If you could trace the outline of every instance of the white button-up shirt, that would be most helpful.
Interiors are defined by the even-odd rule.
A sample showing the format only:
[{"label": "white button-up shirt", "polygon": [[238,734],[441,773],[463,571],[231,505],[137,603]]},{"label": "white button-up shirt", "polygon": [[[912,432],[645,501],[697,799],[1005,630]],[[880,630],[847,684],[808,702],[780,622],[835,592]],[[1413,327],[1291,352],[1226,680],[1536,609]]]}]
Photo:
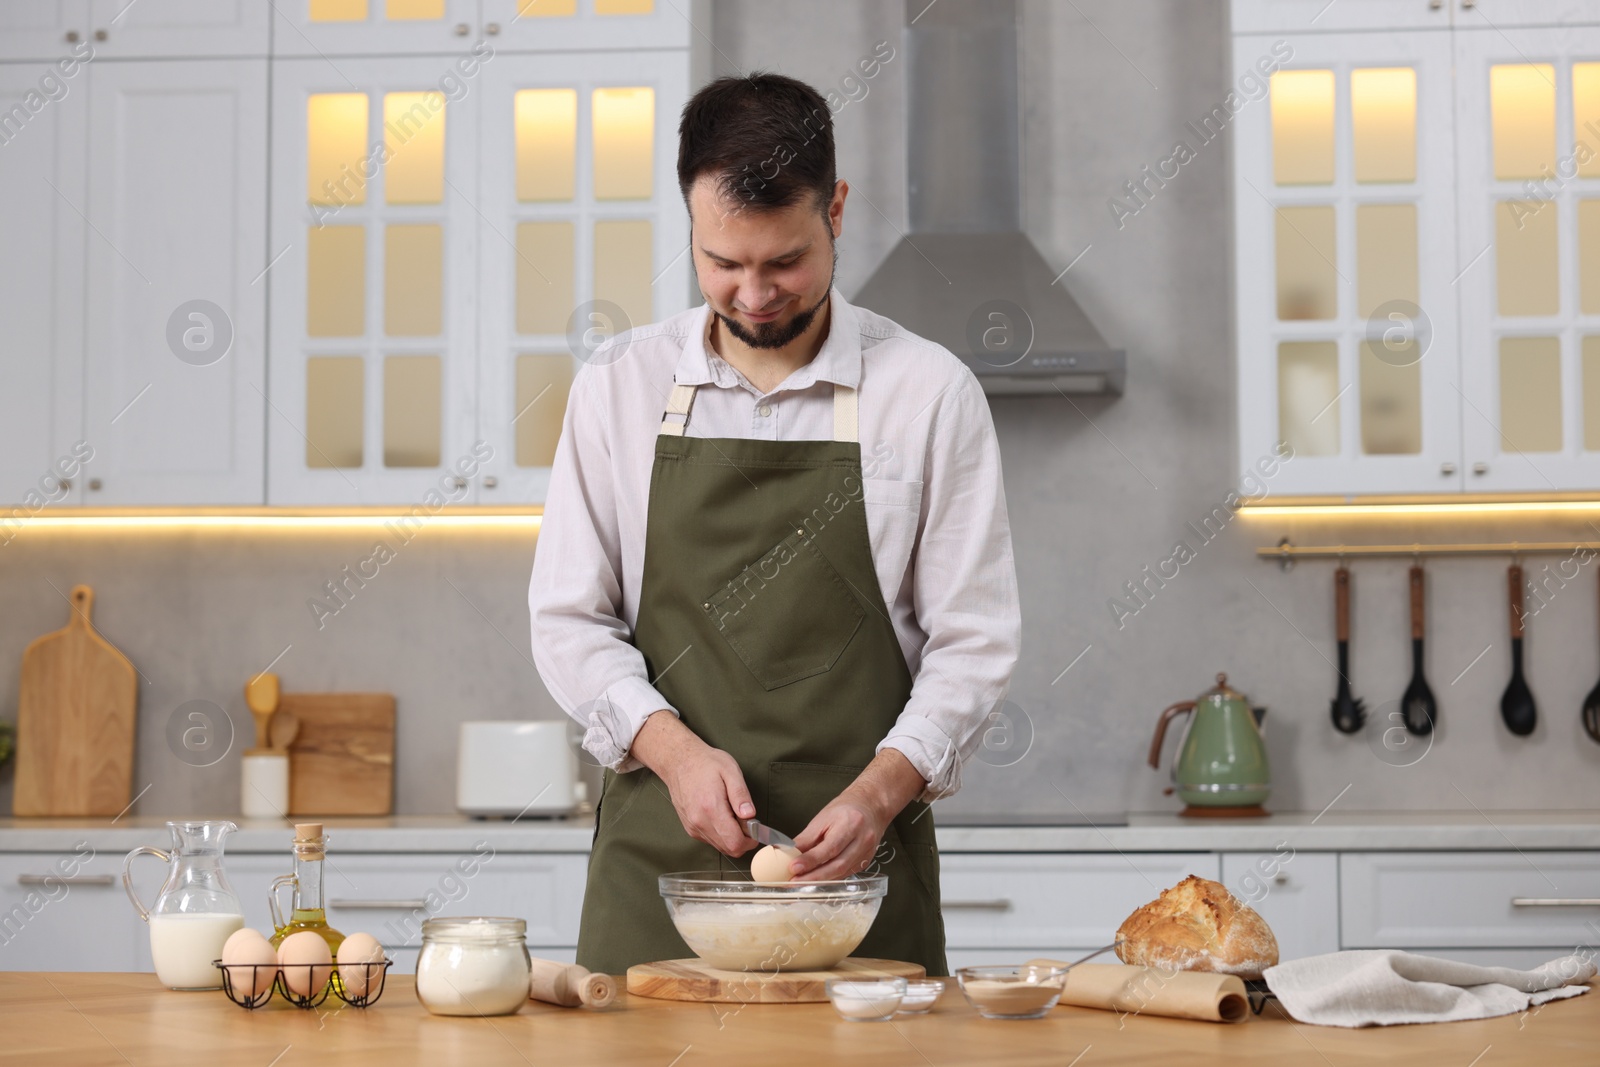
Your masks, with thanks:
[{"label": "white button-up shirt", "polygon": [[630,641],[639,608],[653,452],[672,383],[699,385],[686,434],[699,437],[798,441],[833,439],[833,383],[858,389],[859,431],[871,552],[885,605],[914,682],[909,701],[878,747],[899,750],[929,784],[921,799],[930,802],[959,789],[961,761],[978,747],[985,722],[1006,694],[1020,645],[1020,611],[999,451],[988,404],[974,375],[950,352],[865,309],[853,307],[834,289],[827,338],[815,358],[766,394],[708,348],[711,309],[705,305],[611,339],[574,378],[548,490],[529,591],[534,661],[553,698],[586,729],[583,745],[600,763],[623,773],[641,766],[628,753],[645,718],[659,710],[677,711],[650,682],[642,655]]}]

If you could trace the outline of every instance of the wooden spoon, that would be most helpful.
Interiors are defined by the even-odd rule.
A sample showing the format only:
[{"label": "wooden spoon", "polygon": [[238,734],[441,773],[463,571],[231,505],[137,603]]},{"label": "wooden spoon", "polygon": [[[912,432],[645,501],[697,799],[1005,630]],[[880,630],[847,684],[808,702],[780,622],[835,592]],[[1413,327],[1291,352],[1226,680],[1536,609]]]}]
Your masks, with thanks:
[{"label": "wooden spoon", "polygon": [[300,728],[300,721],[292,711],[280,708],[271,717],[269,728],[270,748],[275,751],[284,752],[293,744]]},{"label": "wooden spoon", "polygon": [[278,706],[280,693],[278,675],[263,673],[252,678],[245,686],[245,698],[254,718],[256,727],[254,747],[264,749],[269,747],[269,723]]},{"label": "wooden spoon", "polygon": [[1508,582],[1513,673],[1501,701],[1501,714],[1506,725],[1516,736],[1526,736],[1532,733],[1537,723],[1536,704],[1523,675],[1523,571],[1519,565],[1513,564],[1508,570]]},{"label": "wooden spoon", "polygon": [[1425,736],[1431,733],[1437,721],[1437,707],[1435,699],[1425,679],[1423,666],[1425,621],[1424,610],[1424,575],[1420,564],[1410,567],[1410,595],[1413,672],[1411,682],[1402,699],[1402,716],[1406,730],[1415,736]]}]

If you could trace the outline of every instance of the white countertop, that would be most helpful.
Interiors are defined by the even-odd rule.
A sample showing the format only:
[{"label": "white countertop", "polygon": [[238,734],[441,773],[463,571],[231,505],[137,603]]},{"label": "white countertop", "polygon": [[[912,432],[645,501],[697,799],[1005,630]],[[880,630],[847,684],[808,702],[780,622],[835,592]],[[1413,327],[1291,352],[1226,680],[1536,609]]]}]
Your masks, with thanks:
[{"label": "white countertop", "polygon": [[[1303,851],[1397,850],[1600,850],[1600,810],[1386,812],[1333,811],[1275,814],[1262,819],[1201,821],[1166,813],[1130,813],[1125,826],[940,826],[937,832],[940,850],[952,853],[995,852],[1163,852],[1272,851],[1284,844]],[[504,852],[584,853],[589,850],[593,832],[592,816],[567,819],[476,820],[454,815],[375,818],[325,818],[332,850],[356,853],[447,853],[468,851],[481,840]],[[0,819],[0,852],[61,852],[87,840],[97,851],[125,851],[144,844],[163,845],[167,838],[163,818],[142,816],[118,819]],[[234,819],[242,829],[226,841],[229,854],[273,853],[285,850],[291,837],[287,821]]]}]

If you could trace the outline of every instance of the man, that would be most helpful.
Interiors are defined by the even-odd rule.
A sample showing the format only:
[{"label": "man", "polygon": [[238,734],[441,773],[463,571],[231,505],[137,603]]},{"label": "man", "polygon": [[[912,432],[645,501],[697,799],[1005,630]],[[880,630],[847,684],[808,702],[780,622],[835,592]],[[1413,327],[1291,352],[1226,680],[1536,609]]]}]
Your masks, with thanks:
[{"label": "man", "polygon": [[831,114],[817,91],[788,77],[761,74],[712,82],[687,103],[680,123],[679,183],[690,213],[693,263],[706,305],[616,337],[575,378],[554,463],[529,593],[537,668],[554,698],[587,728],[583,746],[606,767],[582,917],[577,961],[592,970],[620,973],[635,962],[690,957],[657,892],[663,872],[748,868],[744,819],[755,817],[796,839],[794,878],[820,880],[886,873],[889,895],[857,955],[919,962],[933,975],[947,974],[938,895],[938,861],[929,802],[954,792],[988,714],[1005,695],[1018,651],[1020,620],[999,453],[986,400],[972,374],[950,353],[847,301],[831,286],[848,185],[836,179]]}]

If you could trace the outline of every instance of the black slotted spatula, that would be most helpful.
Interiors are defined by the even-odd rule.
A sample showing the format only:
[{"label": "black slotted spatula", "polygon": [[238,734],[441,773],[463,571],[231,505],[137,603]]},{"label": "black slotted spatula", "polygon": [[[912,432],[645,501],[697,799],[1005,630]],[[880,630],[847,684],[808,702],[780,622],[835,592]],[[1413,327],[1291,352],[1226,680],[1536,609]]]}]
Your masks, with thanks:
[{"label": "black slotted spatula", "polygon": [[1336,729],[1347,734],[1359,733],[1365,722],[1364,703],[1352,695],[1349,677],[1348,651],[1350,632],[1349,598],[1350,594],[1350,572],[1342,565],[1335,571],[1337,656],[1338,660],[1338,688],[1331,707],[1331,716]]}]

